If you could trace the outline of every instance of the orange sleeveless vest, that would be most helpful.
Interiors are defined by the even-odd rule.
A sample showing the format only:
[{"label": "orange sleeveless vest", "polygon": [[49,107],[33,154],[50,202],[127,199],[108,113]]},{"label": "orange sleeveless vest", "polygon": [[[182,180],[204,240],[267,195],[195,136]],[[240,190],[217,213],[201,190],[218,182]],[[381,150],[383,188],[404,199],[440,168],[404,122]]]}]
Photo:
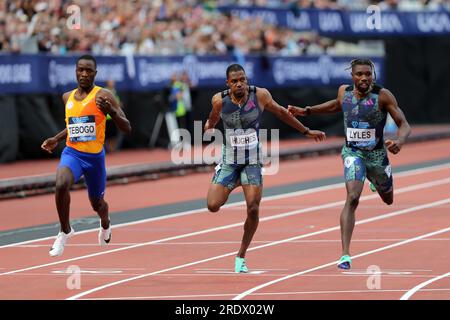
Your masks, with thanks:
[{"label": "orange sleeveless vest", "polygon": [[77,89],[73,90],[70,94],[65,106],[65,118],[67,133],[66,145],[71,147],[79,151],[89,153],[98,153],[102,151],[105,139],[106,117],[102,111],[97,106],[95,100],[96,93],[102,88],[96,85],[87,96],[81,101],[76,100],[74,96]]}]

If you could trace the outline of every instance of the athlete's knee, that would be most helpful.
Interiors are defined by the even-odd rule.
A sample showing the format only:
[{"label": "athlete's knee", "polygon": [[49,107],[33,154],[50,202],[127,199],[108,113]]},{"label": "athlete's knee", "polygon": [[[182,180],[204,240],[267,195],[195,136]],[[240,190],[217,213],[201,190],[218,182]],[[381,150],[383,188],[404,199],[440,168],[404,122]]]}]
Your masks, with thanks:
[{"label": "athlete's knee", "polygon": [[211,212],[215,212],[219,211],[219,210],[221,206],[221,204],[217,201],[212,200],[208,200],[207,205],[208,210]]},{"label": "athlete's knee", "polygon": [[252,218],[253,219],[258,219],[259,217],[259,204],[255,202],[256,203],[251,203],[248,205],[247,212],[248,217]]},{"label": "athlete's knee", "polygon": [[108,205],[106,201],[103,200],[105,199],[94,199],[96,200],[91,200],[91,205],[94,211],[98,212],[104,210],[108,209]]},{"label": "athlete's knee", "polygon": [[357,207],[359,203],[360,193],[354,192],[349,192],[347,196],[347,203],[352,207]]},{"label": "athlete's knee", "polygon": [[55,187],[56,192],[58,193],[62,193],[69,192],[73,182],[73,177],[72,173],[69,168],[63,167],[62,168],[58,168],[56,176]]},{"label": "athlete's knee", "polygon": [[393,197],[392,195],[388,195],[388,196],[382,198],[383,201],[388,205],[392,205],[393,203]]},{"label": "athlete's knee", "polygon": [[392,205],[393,204],[394,196],[393,190],[393,186],[391,184],[391,187],[380,192],[379,190],[379,192],[380,198],[381,196],[382,201],[388,205]]},{"label": "athlete's knee", "polygon": [[61,176],[60,176],[56,179],[55,188],[57,193],[62,193],[67,192],[70,190],[71,184],[70,179],[67,177],[63,175]]}]

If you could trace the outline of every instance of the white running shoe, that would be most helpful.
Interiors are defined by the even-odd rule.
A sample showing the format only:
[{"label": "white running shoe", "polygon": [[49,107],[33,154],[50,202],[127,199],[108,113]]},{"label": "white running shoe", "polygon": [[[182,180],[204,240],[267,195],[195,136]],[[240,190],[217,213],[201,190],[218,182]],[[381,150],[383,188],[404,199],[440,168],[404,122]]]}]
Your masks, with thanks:
[{"label": "white running shoe", "polygon": [[98,237],[99,242],[100,246],[104,246],[108,244],[110,242],[111,238],[111,223],[110,221],[109,226],[107,229],[103,229],[102,225],[101,227],[101,222],[100,220],[100,225]]},{"label": "white running shoe", "polygon": [[49,253],[51,257],[61,256],[64,250],[64,247],[68,239],[72,237],[75,233],[75,232],[72,227],[70,231],[68,234],[67,234],[61,231],[58,234],[51,248]]}]

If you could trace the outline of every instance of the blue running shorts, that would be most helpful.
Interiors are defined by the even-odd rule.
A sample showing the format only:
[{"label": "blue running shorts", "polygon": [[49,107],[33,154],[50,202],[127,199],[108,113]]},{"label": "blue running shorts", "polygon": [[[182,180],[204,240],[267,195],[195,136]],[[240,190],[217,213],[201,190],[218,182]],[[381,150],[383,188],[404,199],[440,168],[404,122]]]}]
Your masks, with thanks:
[{"label": "blue running shorts", "polygon": [[104,148],[101,152],[95,154],[91,153],[80,152],[73,148],[66,146],[63,150],[58,168],[62,167],[66,167],[70,169],[74,178],[74,183],[78,182],[83,175],[87,186],[89,197],[94,199],[103,198],[106,186],[106,177],[105,154]]}]

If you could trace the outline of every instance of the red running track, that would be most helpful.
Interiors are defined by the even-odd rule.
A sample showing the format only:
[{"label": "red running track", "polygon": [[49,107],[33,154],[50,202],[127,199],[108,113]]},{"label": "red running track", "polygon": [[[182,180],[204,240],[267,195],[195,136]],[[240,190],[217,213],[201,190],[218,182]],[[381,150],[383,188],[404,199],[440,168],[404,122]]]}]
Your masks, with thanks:
[{"label": "red running track", "polygon": [[[112,212],[136,209],[196,199],[205,199],[213,172],[195,174],[184,177],[175,177],[152,181],[140,182],[127,185],[116,185],[107,187],[105,197]],[[53,193],[21,199],[10,199],[0,201],[0,208],[1,218],[0,231],[8,230],[56,222],[57,216]],[[341,176],[343,172],[341,158],[337,155],[332,155],[293,161],[281,161],[278,174],[264,177],[265,187],[273,187],[286,184],[302,182],[336,176]],[[406,144],[398,155],[389,157],[393,167],[417,163],[439,159],[450,158],[450,139],[424,143]],[[91,217],[93,213],[88,200],[86,190],[76,190],[71,192],[71,218]],[[176,197],[173,196],[176,189]]]},{"label": "red running track", "polygon": [[[399,299],[406,296],[410,299],[450,299],[450,278],[446,275],[450,270],[450,191],[450,164],[437,168],[395,175],[395,205],[385,206],[377,195],[365,190],[357,212],[357,222],[352,243],[353,269],[348,272],[336,269],[335,263],[340,255],[339,216],[345,194],[343,184],[265,199],[261,206],[261,222],[247,255],[250,274],[233,274],[234,259],[242,234],[245,208],[240,204],[229,206],[214,214],[205,211],[187,215],[115,227],[113,231],[113,242],[109,247],[101,248],[96,244],[96,231],[82,233],[71,239],[62,257],[53,259],[48,256],[48,249],[53,240],[36,241],[29,244],[1,248],[0,277],[0,299],[296,299]],[[211,174],[199,174],[193,176],[114,187],[108,190],[115,211],[204,197]],[[339,175],[342,170],[339,156],[282,162],[280,173],[265,180],[267,187]],[[411,164],[431,160],[450,158],[450,141],[442,141],[409,145],[396,157],[390,157],[393,165]],[[55,212],[49,212],[33,221],[24,222],[20,215],[10,216],[3,230],[11,229],[14,224],[18,227],[56,221]],[[41,204],[43,210],[52,211],[53,197],[42,196],[21,200],[10,200],[17,206]],[[70,289],[67,285],[71,275],[67,271],[70,265],[81,269],[80,289]],[[173,187],[189,183],[189,188],[181,188],[174,199]],[[75,197],[85,196],[82,191],[77,191]],[[116,192],[122,196],[118,199],[112,195]],[[428,281],[428,285],[412,290]],[[87,202],[80,198],[75,202]]]}]

